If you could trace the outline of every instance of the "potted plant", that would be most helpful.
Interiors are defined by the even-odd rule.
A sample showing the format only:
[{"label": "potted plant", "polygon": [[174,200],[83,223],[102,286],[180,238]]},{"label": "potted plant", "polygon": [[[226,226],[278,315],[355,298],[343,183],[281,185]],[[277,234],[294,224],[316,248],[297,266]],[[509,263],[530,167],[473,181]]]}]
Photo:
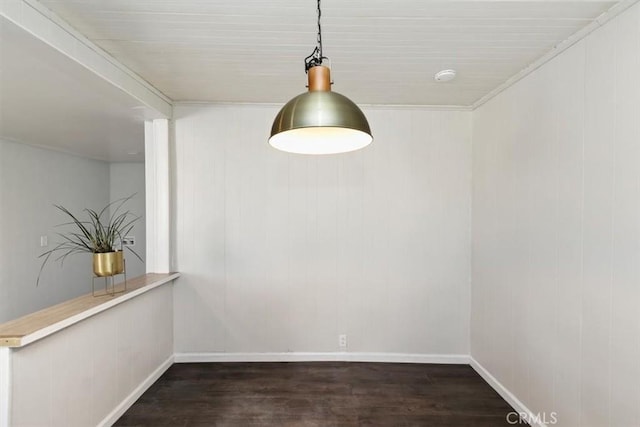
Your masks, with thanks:
[{"label": "potted plant", "polygon": [[[72,230],[57,234],[64,240],[53,248],[41,254],[38,258],[44,258],[41,266],[36,285],[38,285],[43,270],[49,259],[55,254],[59,256],[55,259],[63,263],[68,256],[80,253],[93,253],[93,273],[99,277],[107,277],[124,272],[124,261],[122,240],[131,230],[139,217],[132,214],[129,210],[121,211],[124,204],[136,194],[111,202],[98,212],[91,209],[83,209],[88,216],[88,220],[81,220],[64,206],[53,205],[71,219],[69,223],[60,224],[60,226],[74,226]],[[143,260],[132,248],[127,247],[138,259]],[[108,212],[111,207],[115,208],[110,215]]]}]

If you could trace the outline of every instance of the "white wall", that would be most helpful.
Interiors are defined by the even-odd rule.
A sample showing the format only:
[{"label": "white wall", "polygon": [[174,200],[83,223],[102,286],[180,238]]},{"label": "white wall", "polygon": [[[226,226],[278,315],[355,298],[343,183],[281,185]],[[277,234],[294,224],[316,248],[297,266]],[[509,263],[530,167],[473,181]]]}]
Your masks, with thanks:
[{"label": "white wall", "polygon": [[[141,256],[142,260],[146,260],[146,232],[145,209],[145,167],[144,163],[110,163],[110,199],[112,202],[135,194],[134,197],[125,204],[119,212],[129,210],[132,214],[140,217],[129,235],[135,237],[135,246],[131,247],[137,254]],[[145,264],[134,255],[127,250],[125,250],[127,277],[131,278],[145,274]]]},{"label": "white wall", "polygon": [[[102,209],[109,201],[137,193],[134,199],[127,203],[126,207],[142,218],[136,225],[133,233],[136,237],[136,250],[145,260],[145,180],[143,163],[107,163],[9,141],[0,140],[0,323],[13,319],[91,291],[91,257],[84,254],[69,257],[62,266],[52,258],[44,269],[38,288],[36,282],[42,259],[38,259],[38,255],[54,246],[61,239],[55,234],[65,229],[55,226],[68,221],[66,217],[52,205],[59,204],[68,208],[75,213],[81,213],[84,208]],[[127,257],[128,277],[134,277],[145,273],[145,266],[130,253]],[[40,247],[40,235],[48,235],[49,247]]]},{"label": "white wall", "polygon": [[[58,262],[50,262],[44,271],[38,288],[36,281],[41,262],[38,255],[48,249],[57,241],[55,226],[68,220],[52,204],[60,204],[75,212],[80,211],[86,207],[97,209],[106,205],[109,200],[109,164],[17,143],[0,140],[0,323],[91,291],[91,271],[90,256],[79,255],[66,259],[63,269]],[[49,248],[40,248],[40,235],[47,235],[49,239]]]},{"label": "white wall", "polygon": [[354,153],[324,157],[292,155],[268,147],[268,132],[278,109],[271,106],[182,106],[176,108],[174,171],[175,268],[183,274],[175,288],[175,340],[177,353],[338,352],[338,334],[347,334],[350,352],[384,352],[422,354],[468,354],[469,331],[471,116],[469,111],[441,111],[370,108],[365,110],[376,138],[372,146]]},{"label": "white wall", "polygon": [[640,5],[636,5],[473,113],[473,262],[471,355],[534,413],[556,411],[560,426],[638,426],[640,417],[640,19]]}]

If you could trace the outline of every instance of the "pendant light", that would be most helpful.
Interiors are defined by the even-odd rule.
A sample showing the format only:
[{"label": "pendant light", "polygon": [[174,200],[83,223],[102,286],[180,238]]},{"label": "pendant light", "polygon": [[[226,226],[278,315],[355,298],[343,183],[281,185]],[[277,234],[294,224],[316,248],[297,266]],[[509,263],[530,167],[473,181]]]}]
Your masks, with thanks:
[{"label": "pendant light", "polygon": [[285,104],[274,120],[269,141],[272,146],[283,151],[302,154],[332,154],[358,150],[370,144],[373,139],[367,119],[358,106],[346,97],[331,90],[330,69],[322,64],[327,58],[323,56],[320,19],[321,17],[320,0],[317,0],[317,20],[318,24],[317,45],[312,54],[305,58],[305,71],[308,76],[308,92],[298,95]]}]

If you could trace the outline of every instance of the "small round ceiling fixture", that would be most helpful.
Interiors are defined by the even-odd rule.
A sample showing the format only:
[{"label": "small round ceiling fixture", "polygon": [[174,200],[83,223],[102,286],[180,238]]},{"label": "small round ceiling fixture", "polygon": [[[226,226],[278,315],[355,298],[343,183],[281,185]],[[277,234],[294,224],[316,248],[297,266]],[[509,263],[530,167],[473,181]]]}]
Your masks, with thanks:
[{"label": "small round ceiling fixture", "polygon": [[448,70],[443,70],[436,73],[434,77],[435,81],[440,82],[447,82],[453,80],[456,76],[456,71],[452,69],[446,69]]}]

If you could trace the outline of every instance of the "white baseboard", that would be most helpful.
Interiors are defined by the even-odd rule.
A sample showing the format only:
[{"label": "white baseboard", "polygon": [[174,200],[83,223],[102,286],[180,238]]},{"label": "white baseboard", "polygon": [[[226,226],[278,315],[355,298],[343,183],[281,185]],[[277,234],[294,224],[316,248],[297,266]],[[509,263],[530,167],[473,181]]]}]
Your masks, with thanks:
[{"label": "white baseboard", "polygon": [[393,353],[368,353],[346,352],[305,353],[301,352],[265,353],[234,353],[213,352],[209,353],[175,353],[175,363],[218,362],[304,362],[327,361],[362,362],[416,363],[459,364],[469,364],[470,359],[468,355],[413,354]]},{"label": "white baseboard", "polygon": [[514,408],[514,411],[520,414],[527,414],[526,418],[531,426],[532,427],[549,427],[545,423],[540,420],[539,417],[530,410],[513,394],[503,385],[477,361],[473,357],[469,357],[471,367],[507,402]]},{"label": "white baseboard", "polygon": [[166,360],[137,387],[110,413],[97,425],[100,427],[108,427],[113,425],[137,400],[141,396],[174,362],[174,355],[172,355]]}]

